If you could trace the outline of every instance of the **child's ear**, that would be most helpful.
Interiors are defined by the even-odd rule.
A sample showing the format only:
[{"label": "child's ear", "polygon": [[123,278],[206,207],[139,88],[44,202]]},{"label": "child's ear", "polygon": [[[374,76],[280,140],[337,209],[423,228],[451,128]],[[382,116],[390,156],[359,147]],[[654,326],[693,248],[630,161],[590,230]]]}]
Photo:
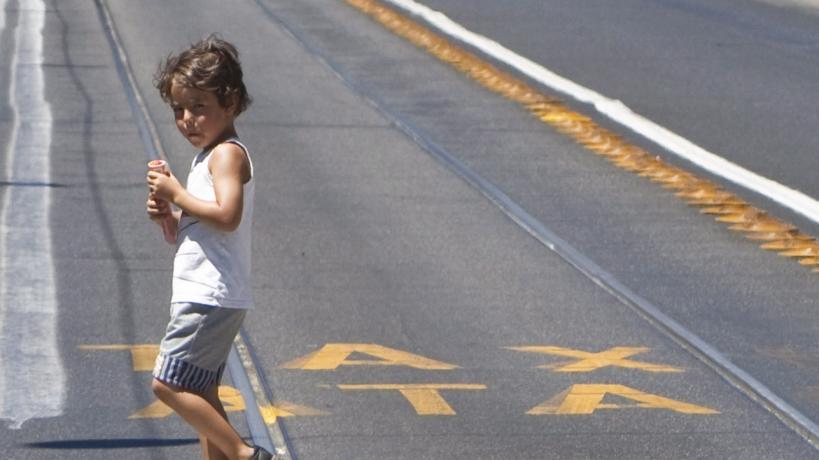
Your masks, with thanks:
[{"label": "child's ear", "polygon": [[226,108],[234,117],[238,116],[238,95],[233,94],[228,97],[227,102]]}]

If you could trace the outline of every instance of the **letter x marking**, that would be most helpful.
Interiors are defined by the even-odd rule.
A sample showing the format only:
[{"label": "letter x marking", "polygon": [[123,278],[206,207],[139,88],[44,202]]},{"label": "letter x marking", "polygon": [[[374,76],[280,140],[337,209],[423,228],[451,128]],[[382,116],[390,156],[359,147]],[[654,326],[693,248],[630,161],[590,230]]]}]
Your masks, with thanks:
[{"label": "letter x marking", "polygon": [[641,347],[616,347],[596,353],[551,346],[522,346],[520,347],[506,347],[509,349],[524,352],[538,353],[556,356],[575,358],[576,361],[541,365],[537,367],[552,369],[556,372],[570,373],[575,372],[591,372],[602,368],[611,366],[653,372],[682,372],[683,369],[669,366],[631,360],[626,358],[649,351],[649,348]]}]

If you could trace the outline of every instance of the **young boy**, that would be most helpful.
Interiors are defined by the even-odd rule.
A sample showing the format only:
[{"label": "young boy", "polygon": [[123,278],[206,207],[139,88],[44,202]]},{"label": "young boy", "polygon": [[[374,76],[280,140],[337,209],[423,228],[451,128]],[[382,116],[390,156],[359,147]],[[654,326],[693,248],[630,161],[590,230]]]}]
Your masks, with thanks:
[{"label": "young boy", "polygon": [[[177,249],[174,263],[170,320],[157,360],[152,388],[157,397],[175,411],[199,433],[204,458],[208,460],[266,460],[274,457],[262,448],[248,446],[230,424],[218,396],[218,387],[231,345],[252,302],[250,277],[251,255],[251,231],[254,188],[252,163],[247,148],[238,141],[234,121],[251,101],[244,85],[236,47],[212,35],[177,55],[169,57],[160,67],[155,77],[155,83],[162,97],[173,108],[177,129],[195,147],[202,151],[194,158],[185,189],[173,174],[149,172],[147,179],[150,192],[147,202],[147,214],[157,222],[169,216],[176,227]],[[171,211],[170,202],[180,210]]]}]

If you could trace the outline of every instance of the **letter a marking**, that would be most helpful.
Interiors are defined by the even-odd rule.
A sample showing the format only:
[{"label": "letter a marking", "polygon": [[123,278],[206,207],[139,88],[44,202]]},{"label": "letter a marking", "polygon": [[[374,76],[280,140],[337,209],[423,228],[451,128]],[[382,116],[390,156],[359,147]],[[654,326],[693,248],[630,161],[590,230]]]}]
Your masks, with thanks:
[{"label": "letter a marking", "polygon": [[[341,366],[404,366],[427,370],[451,370],[459,367],[454,365],[430,359],[403,351],[374,344],[351,344],[332,343],[324,345],[321,349],[302,357],[284,364],[279,368],[288,369],[315,370],[334,370]],[[354,353],[364,354],[376,358],[372,360],[353,360],[348,358]]]},{"label": "letter a marking", "polygon": [[[528,411],[528,415],[589,415],[600,409],[646,408],[653,409],[663,409],[685,414],[719,414],[716,410],[644,392],[622,385],[590,384],[576,384],[561,393]],[[607,395],[612,395],[631,400],[638,404],[632,405],[606,404],[602,402]]]}]

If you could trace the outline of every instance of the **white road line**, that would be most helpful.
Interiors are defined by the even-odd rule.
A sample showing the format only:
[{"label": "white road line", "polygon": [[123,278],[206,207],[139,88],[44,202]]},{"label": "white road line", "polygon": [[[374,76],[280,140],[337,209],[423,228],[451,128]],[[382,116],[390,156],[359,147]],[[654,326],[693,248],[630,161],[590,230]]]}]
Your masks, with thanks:
[{"label": "white road line", "polygon": [[[0,205],[0,248],[3,252],[0,255],[0,337],[2,337],[2,326],[4,323],[4,311],[5,300],[3,292],[5,292],[5,282],[3,274],[5,271],[5,260],[3,254],[5,254],[5,231],[3,227],[5,216],[6,198]],[[0,0],[0,35],[5,31],[5,10],[8,4],[8,0]],[[0,395],[5,394],[5,380],[3,375],[0,375]],[[3,360],[3,353],[0,348],[0,360]],[[7,172],[10,168],[6,164]],[[0,411],[0,417],[2,417],[2,411]]]},{"label": "white road line", "polygon": [[816,14],[819,13],[819,0],[757,0],[765,3],[781,7],[788,7],[797,8],[803,11]]},{"label": "white road line", "polygon": [[591,104],[601,113],[618,123],[636,132],[664,148],[712,173],[744,188],[764,196],[806,217],[819,224],[819,201],[810,196],[752,172],[698,146],[692,142],[632,111],[620,101],[610,99],[592,90],[577,84],[518,54],[487,37],[470,31],[441,13],[412,0],[383,0],[421,19],[441,32],[473,47],[515,69],[546,86],[584,103]]},{"label": "white road line", "polygon": [[59,416],[62,412],[65,398],[65,375],[57,343],[57,308],[54,269],[51,253],[51,238],[49,214],[50,200],[50,158],[52,123],[51,109],[44,96],[43,51],[43,32],[45,24],[46,6],[42,0],[20,0],[11,69],[10,99],[15,121],[8,147],[5,196],[0,217],[0,325],[0,419],[9,420],[11,429],[18,429],[29,419]]}]

